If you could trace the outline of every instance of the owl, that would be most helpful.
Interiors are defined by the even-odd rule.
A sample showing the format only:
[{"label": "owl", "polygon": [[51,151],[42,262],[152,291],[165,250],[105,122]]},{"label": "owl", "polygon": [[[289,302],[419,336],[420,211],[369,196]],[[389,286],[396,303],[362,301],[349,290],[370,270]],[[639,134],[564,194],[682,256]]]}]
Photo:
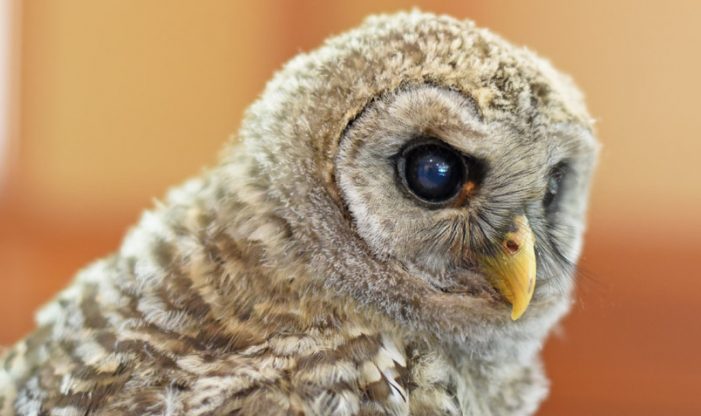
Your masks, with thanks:
[{"label": "owl", "polygon": [[581,248],[589,183],[598,147],[592,121],[574,84],[546,61],[467,21],[416,11],[368,18],[360,27],[326,41],[318,50],[295,57],[270,81],[261,97],[247,111],[239,133],[225,148],[217,165],[174,189],[129,231],[118,251],[78,272],[73,283],[37,314],[37,330],[4,352],[0,364],[0,407],[3,415],[518,415],[533,414],[549,390],[539,354],[547,334],[571,306],[575,267]]}]

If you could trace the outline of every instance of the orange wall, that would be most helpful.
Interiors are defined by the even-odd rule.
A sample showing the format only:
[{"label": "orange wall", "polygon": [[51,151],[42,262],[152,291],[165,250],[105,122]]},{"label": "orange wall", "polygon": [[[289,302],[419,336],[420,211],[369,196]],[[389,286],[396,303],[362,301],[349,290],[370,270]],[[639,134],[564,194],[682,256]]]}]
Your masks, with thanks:
[{"label": "orange wall", "polygon": [[[31,328],[32,312],[64,285],[81,265],[116,248],[126,227],[167,188],[214,162],[219,146],[236,129],[245,106],[254,99],[274,70],[297,52],[315,47],[327,36],[355,25],[368,13],[408,8],[408,2],[359,0],[352,2],[280,1],[232,2],[211,0],[195,2],[117,0],[44,2],[15,0],[17,44],[13,62],[18,68],[11,111],[17,115],[10,138],[9,173],[0,184],[0,344],[12,342]],[[553,393],[540,414],[701,414],[701,400],[696,392],[701,384],[701,325],[695,320],[701,311],[696,298],[701,286],[696,258],[701,248],[701,191],[699,166],[701,117],[696,114],[701,87],[696,75],[701,72],[701,2],[569,1],[532,1],[448,2],[436,0],[417,2],[422,8],[472,18],[515,42],[535,49],[572,75],[586,93],[604,148],[592,198],[591,225],[582,265],[577,307],[545,349],[546,364],[553,381]]]}]

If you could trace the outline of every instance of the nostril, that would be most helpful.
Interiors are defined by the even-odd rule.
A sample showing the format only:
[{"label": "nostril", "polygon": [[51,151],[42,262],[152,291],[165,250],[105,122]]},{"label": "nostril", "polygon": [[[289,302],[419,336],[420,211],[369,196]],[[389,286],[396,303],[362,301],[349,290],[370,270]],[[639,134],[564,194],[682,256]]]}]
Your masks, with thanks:
[{"label": "nostril", "polygon": [[519,251],[520,247],[518,243],[513,240],[509,239],[505,242],[505,246],[509,254],[514,254]]}]

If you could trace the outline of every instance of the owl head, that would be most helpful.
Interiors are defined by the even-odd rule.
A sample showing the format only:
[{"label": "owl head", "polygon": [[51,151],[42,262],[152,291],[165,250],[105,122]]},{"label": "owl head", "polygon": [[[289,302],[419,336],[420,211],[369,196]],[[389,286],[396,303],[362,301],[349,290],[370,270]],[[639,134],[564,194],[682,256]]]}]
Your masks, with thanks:
[{"label": "owl head", "polygon": [[484,348],[509,340],[540,339],[569,307],[575,266],[580,251],[589,183],[597,148],[591,121],[580,94],[569,78],[555,71],[548,62],[467,21],[418,12],[371,17],[361,27],[331,39],[316,51],[295,57],[269,83],[260,99],[248,110],[240,133],[241,143],[228,151],[225,161],[231,165],[247,160],[247,184],[288,228],[285,251],[302,260],[313,279],[337,296],[350,299],[369,311],[376,311],[408,330],[429,333],[446,340]]}]

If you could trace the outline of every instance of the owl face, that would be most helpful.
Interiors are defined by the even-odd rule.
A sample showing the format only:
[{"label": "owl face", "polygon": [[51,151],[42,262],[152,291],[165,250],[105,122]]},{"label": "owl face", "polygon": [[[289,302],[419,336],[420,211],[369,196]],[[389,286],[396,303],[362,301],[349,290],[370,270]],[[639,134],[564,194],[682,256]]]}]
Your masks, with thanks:
[{"label": "owl face", "polygon": [[417,12],[370,18],[359,28],[327,41],[319,50],[293,59],[268,85],[261,99],[250,108],[240,131],[244,147],[231,152],[232,157],[250,158],[249,187],[286,225],[289,236],[278,250],[303,260],[309,275],[332,293],[383,314],[404,327],[463,342],[478,343],[486,350],[496,339],[540,338],[568,308],[574,267],[580,250],[588,186],[596,151],[591,122],[580,95],[572,83],[543,60],[468,22]]},{"label": "owl face", "polygon": [[[512,304],[512,318],[519,319],[531,302],[536,306],[569,293],[574,265],[579,252],[588,177],[595,149],[589,131],[572,126],[553,125],[523,130],[509,122],[484,120],[474,99],[461,92],[440,86],[423,84],[404,87],[373,101],[348,127],[341,141],[336,162],[336,178],[354,222],[356,231],[377,257],[400,263],[411,274],[431,288],[448,296],[484,299],[484,313],[502,313],[506,304]],[[521,304],[515,299],[522,280]]]}]

